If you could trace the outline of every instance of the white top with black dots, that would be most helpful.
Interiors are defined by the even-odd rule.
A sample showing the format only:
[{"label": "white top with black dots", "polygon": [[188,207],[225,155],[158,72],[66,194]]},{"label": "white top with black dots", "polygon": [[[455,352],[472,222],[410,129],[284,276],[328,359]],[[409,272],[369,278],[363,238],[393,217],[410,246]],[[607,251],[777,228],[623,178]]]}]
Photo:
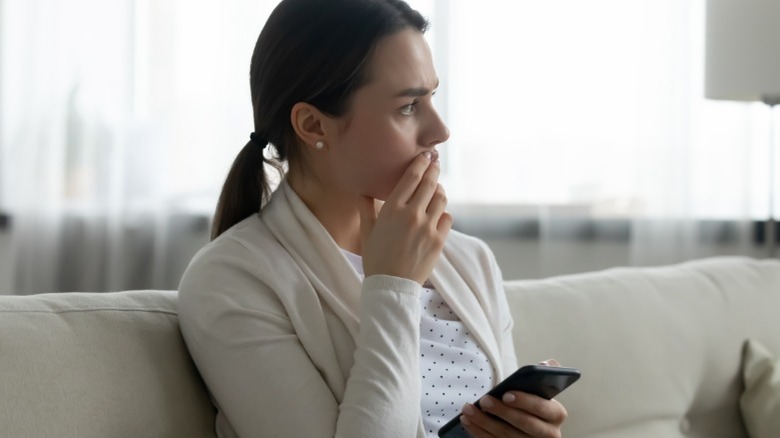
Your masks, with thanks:
[{"label": "white top with black dots", "polygon": [[[430,284],[426,283],[421,294],[422,311],[420,325],[420,362],[422,381],[421,411],[426,434],[430,437],[436,437],[438,429],[460,413],[464,404],[474,402],[492,387],[494,371],[478,342],[438,293]],[[348,251],[342,250],[359,274],[363,276],[362,258]]]}]

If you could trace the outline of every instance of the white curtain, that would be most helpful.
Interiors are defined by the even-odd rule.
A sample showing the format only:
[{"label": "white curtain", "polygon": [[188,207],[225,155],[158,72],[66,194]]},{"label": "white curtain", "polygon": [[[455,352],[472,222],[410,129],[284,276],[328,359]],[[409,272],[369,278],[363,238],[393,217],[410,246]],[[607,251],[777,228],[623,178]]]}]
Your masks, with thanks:
[{"label": "white curtain", "polygon": [[126,176],[124,162],[128,144],[128,117],[131,94],[130,60],[126,55],[130,23],[126,18],[129,2],[109,4],[76,2],[4,2],[2,9],[2,99],[3,197],[13,217],[17,285],[22,292],[56,290],[58,284],[68,284],[71,277],[78,276],[85,280],[79,286],[89,287],[118,267],[113,261],[118,250],[113,234],[122,205],[117,202],[124,195],[120,183]]},{"label": "white curtain", "polygon": [[[766,219],[768,200],[769,111],[766,106],[704,100],[705,1],[653,0],[550,0],[546,2],[485,0],[441,2],[439,11],[446,17],[449,38],[436,48],[446,50],[446,70],[442,72],[452,137],[448,149],[448,193],[453,202],[467,205],[464,216],[513,217],[504,232],[492,233],[490,228],[501,227],[501,219],[476,226],[505,257],[504,270],[511,277],[546,276],[623,265],[652,265],[722,254],[766,255],[754,242],[753,220]],[[521,217],[538,225],[523,228]]]},{"label": "white curtain", "polygon": [[[444,178],[458,226],[481,235],[493,246],[508,277],[536,277],[623,264],[658,264],[723,253],[762,255],[753,244],[751,221],[766,215],[769,111],[761,106],[703,100],[704,0],[547,0],[418,0],[409,2],[433,20],[429,36],[442,85],[436,98],[453,134],[444,152]],[[115,290],[134,288],[174,288],[191,255],[207,240],[209,218],[228,167],[253,127],[248,82],[249,59],[257,36],[276,1],[96,0],[0,0],[0,208],[12,214],[16,291]]]},{"label": "white curtain", "polygon": [[2,205],[13,217],[13,257],[16,275],[14,290],[21,293],[75,290],[117,290],[133,288],[175,288],[182,270],[197,247],[207,242],[207,215],[212,212],[217,193],[234,155],[245,143],[252,128],[248,80],[249,61],[256,37],[275,2],[208,2],[136,0],[34,0],[22,2],[3,1],[0,31],[0,127]]}]

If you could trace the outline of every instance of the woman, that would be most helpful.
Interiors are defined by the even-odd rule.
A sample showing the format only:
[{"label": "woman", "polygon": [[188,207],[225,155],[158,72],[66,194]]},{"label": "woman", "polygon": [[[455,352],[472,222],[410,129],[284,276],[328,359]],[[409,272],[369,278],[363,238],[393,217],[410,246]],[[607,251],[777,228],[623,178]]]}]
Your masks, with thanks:
[{"label": "woman", "polygon": [[[401,0],[283,0],[273,12],[260,35],[251,62],[251,85],[255,130],[232,166],[218,203],[212,241],[192,259],[180,285],[180,317],[182,333],[218,409],[217,428],[221,437],[413,437],[435,436],[438,428],[457,414],[473,436],[558,436],[566,411],[559,403],[520,393],[481,402],[484,412],[469,404],[517,368],[510,331],[512,326],[496,261],[484,243],[450,230],[452,218],[446,211],[446,194],[437,181],[440,173],[437,148],[450,134],[431,104],[438,81],[423,34],[428,22]],[[288,171],[272,195],[263,162],[279,167],[286,162]]]}]

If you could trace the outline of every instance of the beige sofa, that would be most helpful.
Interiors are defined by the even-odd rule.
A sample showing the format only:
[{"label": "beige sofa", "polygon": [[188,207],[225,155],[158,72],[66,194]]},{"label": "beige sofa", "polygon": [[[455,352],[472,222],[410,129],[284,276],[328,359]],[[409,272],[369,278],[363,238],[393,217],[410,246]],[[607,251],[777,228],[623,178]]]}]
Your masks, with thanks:
[{"label": "beige sofa", "polygon": [[[780,356],[780,262],[739,258],[716,258],[657,268],[625,268],[540,280],[507,282],[506,287],[515,322],[516,346],[520,363],[532,363],[551,357],[582,370],[583,378],[559,397],[571,413],[564,430],[566,437],[679,437],[738,438],[747,436],[738,401],[743,390],[741,361],[744,340],[755,339]],[[114,438],[133,437],[213,437],[214,408],[178,333],[175,291],[133,291],[129,292],[52,294],[22,297],[0,295],[0,437]]]}]

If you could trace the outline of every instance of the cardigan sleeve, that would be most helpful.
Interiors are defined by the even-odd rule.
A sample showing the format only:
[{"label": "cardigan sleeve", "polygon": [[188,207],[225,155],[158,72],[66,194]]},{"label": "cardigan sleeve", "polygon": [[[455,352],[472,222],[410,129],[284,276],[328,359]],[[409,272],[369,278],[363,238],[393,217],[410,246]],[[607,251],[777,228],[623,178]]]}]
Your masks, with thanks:
[{"label": "cardigan sleeve", "polygon": [[395,277],[378,275],[366,278],[363,284],[361,327],[355,355],[355,362],[351,371],[341,408],[338,424],[338,436],[393,437],[412,437],[416,435],[420,417],[421,381],[419,358],[420,285],[414,281]]},{"label": "cardigan sleeve", "polygon": [[343,400],[339,403],[318,368],[309,357],[277,293],[294,293],[294,290],[274,291],[263,277],[249,252],[236,242],[225,240],[196,256],[181,281],[179,296],[180,325],[184,339],[218,409],[217,425],[219,436],[258,437],[392,437],[416,435],[419,419],[420,382],[419,359],[419,284],[409,280],[386,276],[369,277],[364,281],[361,302],[361,325],[354,355],[354,363],[346,384]]}]

